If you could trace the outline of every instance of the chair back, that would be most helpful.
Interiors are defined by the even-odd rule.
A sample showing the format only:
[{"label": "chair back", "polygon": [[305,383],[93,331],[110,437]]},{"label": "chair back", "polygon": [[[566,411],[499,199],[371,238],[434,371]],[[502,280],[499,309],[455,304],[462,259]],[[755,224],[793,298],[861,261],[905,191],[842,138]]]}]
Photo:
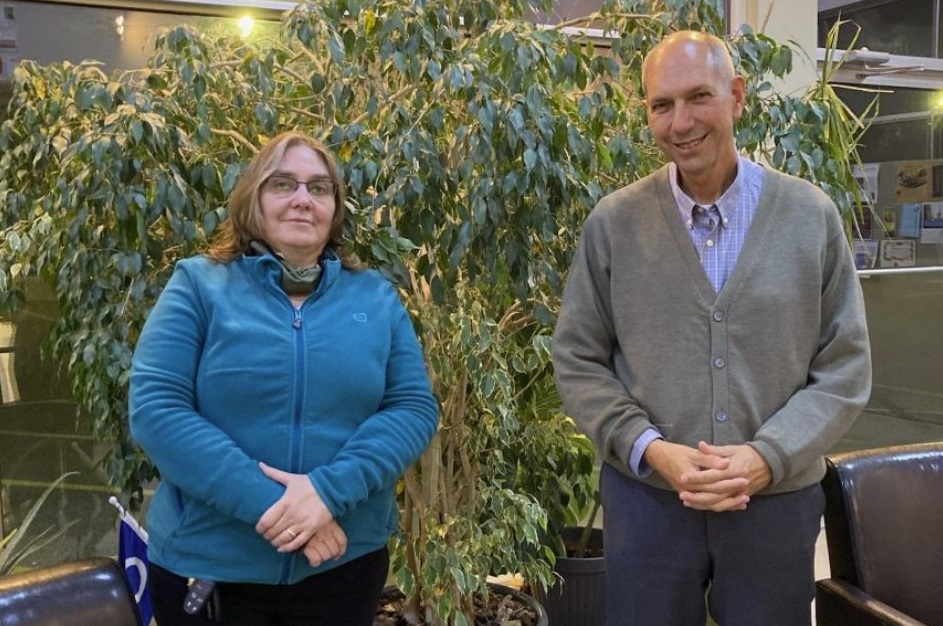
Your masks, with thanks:
[{"label": "chair back", "polygon": [[0,578],[0,626],[141,626],[133,594],[123,572],[114,560],[107,558],[92,558],[7,576]]},{"label": "chair back", "polygon": [[943,594],[940,590],[943,577],[943,442],[888,447],[833,455],[827,458],[827,473],[822,483],[827,501],[825,519],[831,577],[848,581],[880,601],[927,624],[943,624]]}]

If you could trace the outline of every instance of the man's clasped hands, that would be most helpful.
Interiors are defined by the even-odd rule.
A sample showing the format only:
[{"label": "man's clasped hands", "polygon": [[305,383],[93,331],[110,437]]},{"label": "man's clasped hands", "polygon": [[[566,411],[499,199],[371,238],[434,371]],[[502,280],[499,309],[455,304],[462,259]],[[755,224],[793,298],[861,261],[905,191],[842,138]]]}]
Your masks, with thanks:
[{"label": "man's clasped hands", "polygon": [[745,444],[722,446],[711,445],[701,441],[696,448],[659,439],[650,443],[644,454],[645,462],[677,492],[684,505],[694,509],[717,512],[745,510],[752,495],[771,483],[771,472],[768,464],[754,448]]}]

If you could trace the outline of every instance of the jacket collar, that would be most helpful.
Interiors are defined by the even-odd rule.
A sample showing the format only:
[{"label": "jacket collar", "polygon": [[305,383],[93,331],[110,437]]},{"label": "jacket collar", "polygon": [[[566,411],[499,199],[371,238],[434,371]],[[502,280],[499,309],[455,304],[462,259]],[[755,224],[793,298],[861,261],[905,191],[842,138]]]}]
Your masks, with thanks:
[{"label": "jacket collar", "polygon": [[[252,268],[261,281],[271,288],[283,293],[284,291],[281,286],[281,266],[271,252],[257,255],[244,255],[241,262]],[[332,249],[326,248],[322,256],[322,275],[314,294],[319,295],[327,291],[337,280],[343,268],[340,259]]]}]

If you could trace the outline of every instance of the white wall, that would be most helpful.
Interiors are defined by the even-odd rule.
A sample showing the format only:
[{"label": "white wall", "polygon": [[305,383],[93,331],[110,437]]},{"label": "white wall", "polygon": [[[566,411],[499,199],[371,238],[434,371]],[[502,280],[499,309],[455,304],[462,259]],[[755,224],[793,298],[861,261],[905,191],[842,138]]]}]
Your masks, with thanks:
[{"label": "white wall", "polygon": [[794,42],[794,65],[793,72],[779,88],[786,93],[801,93],[817,79],[815,63],[817,43],[817,13],[822,0],[730,0],[732,29],[738,29],[740,24],[749,24],[755,31],[764,33],[780,43]]}]

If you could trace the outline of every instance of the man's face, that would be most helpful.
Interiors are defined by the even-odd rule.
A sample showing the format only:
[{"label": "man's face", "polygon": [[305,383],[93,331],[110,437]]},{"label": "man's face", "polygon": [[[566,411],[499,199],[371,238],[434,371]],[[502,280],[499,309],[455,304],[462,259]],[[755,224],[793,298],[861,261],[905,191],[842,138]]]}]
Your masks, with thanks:
[{"label": "man's face", "polygon": [[682,179],[723,181],[736,167],[737,154],[733,138],[734,126],[742,113],[745,94],[744,82],[740,77],[726,78],[722,70],[712,63],[706,43],[687,40],[669,42],[650,59],[646,69],[645,82],[647,119],[655,140],[663,152],[678,165]]}]

